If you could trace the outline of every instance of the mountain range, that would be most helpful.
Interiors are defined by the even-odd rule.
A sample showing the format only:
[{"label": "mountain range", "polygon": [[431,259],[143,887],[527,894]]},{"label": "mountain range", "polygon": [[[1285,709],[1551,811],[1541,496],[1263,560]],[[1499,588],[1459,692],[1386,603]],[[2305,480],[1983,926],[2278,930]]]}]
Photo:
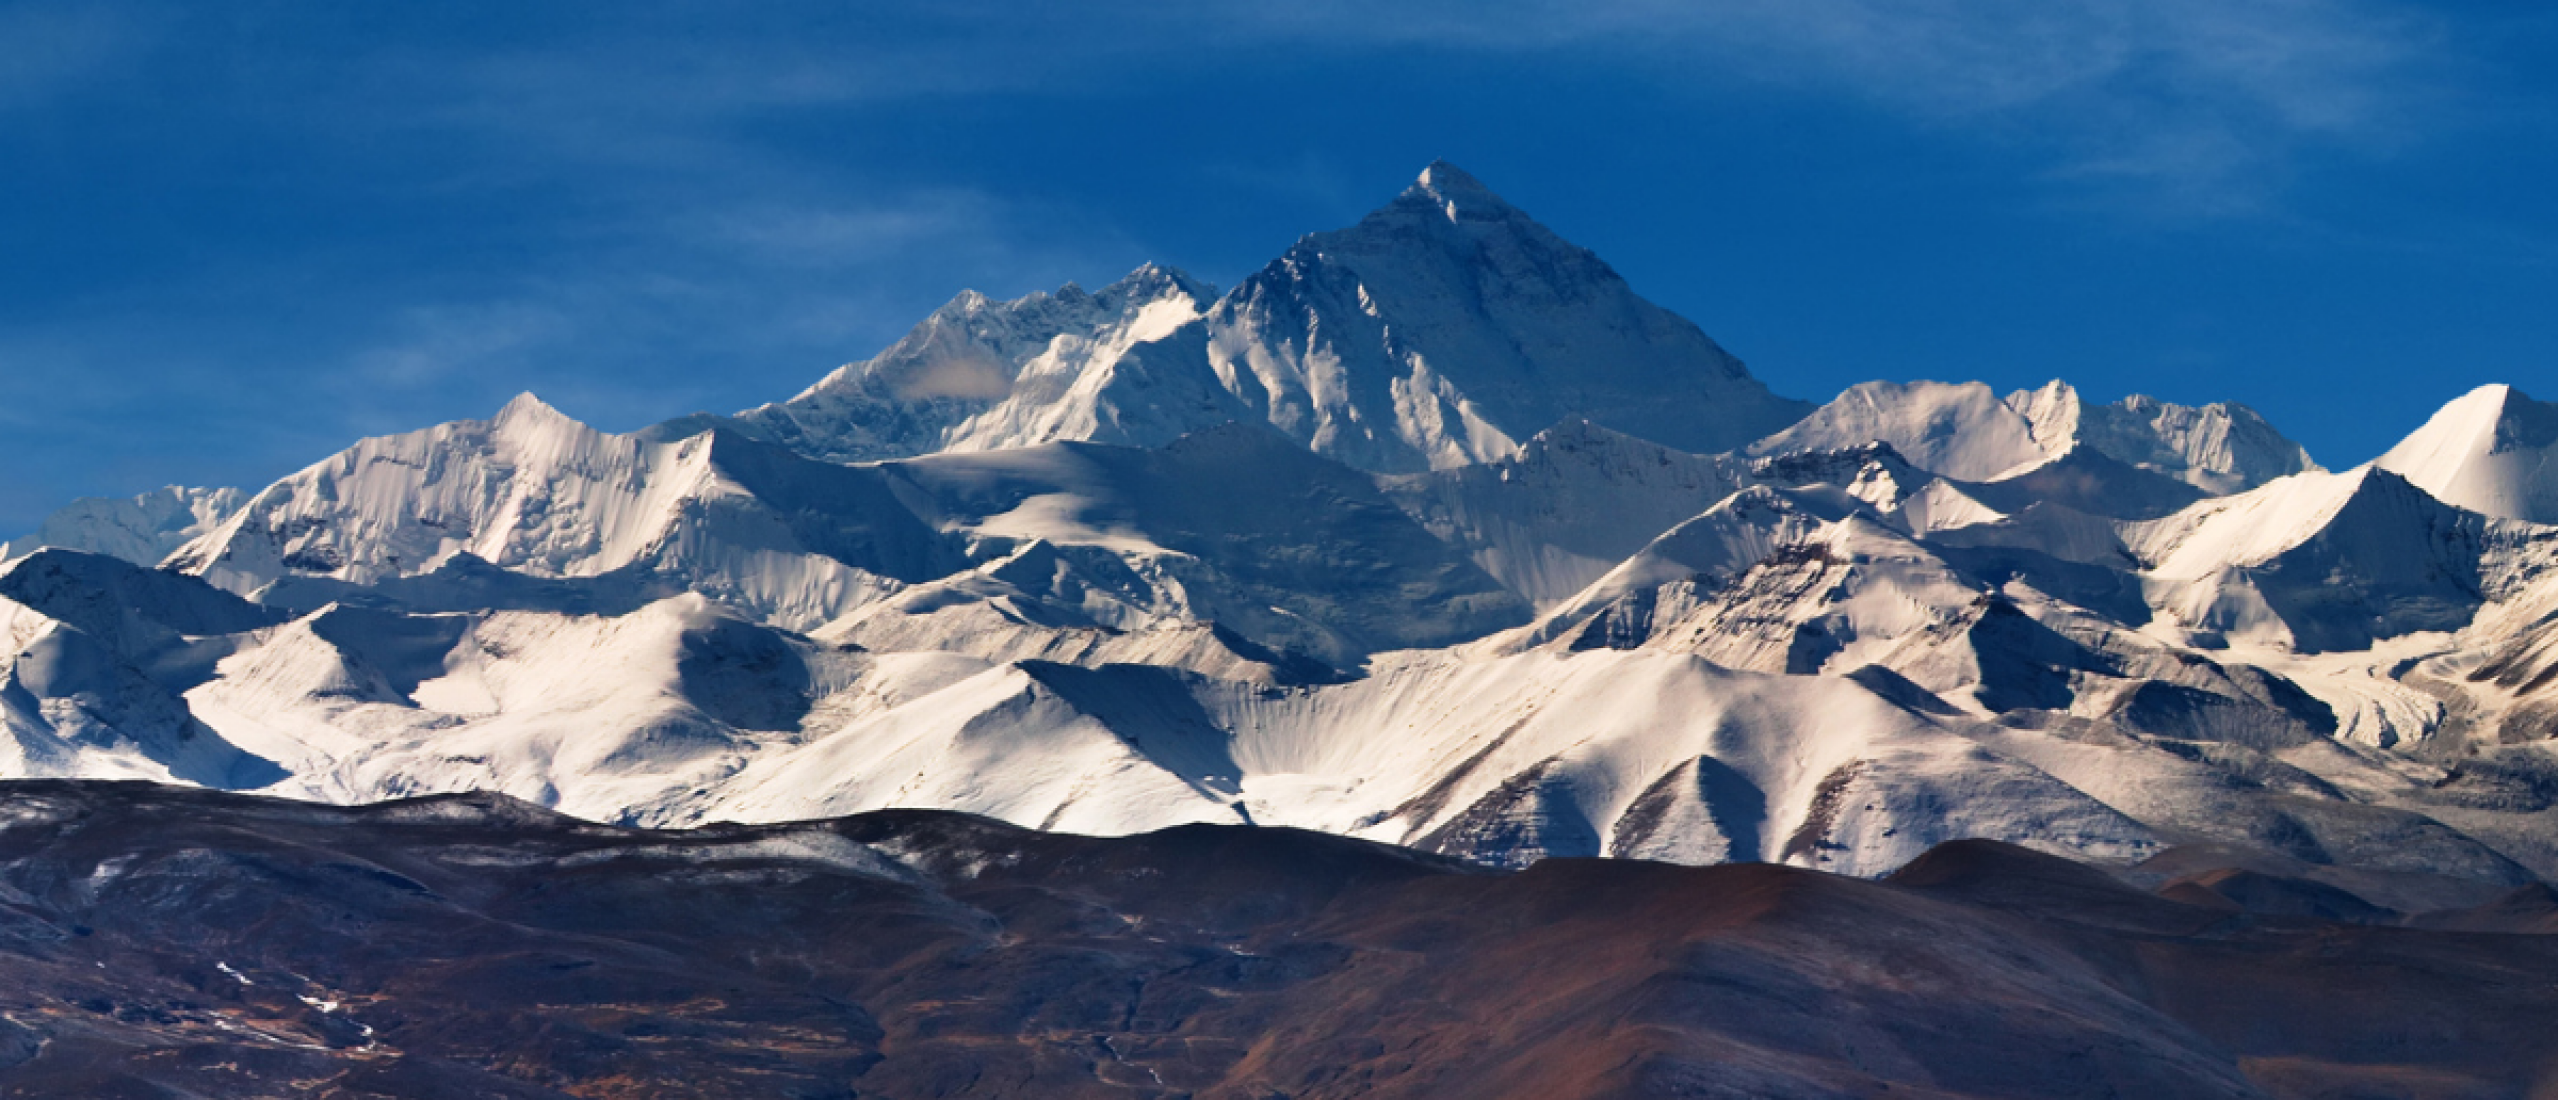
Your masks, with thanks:
[{"label": "mountain range", "polygon": [[2415,913],[2558,877],[2558,408],[2494,385],[2453,402],[2376,462],[2332,472],[2243,405],[2089,400],[2063,381],[2004,395],[1980,383],[1866,382],[1819,406],[1778,396],[1715,342],[1464,173],[1442,162],[1354,227],[1309,235],[1228,291],[1154,265],[1096,292],[1072,286],[1007,302],[962,293],[889,348],[777,403],[614,435],[523,395],[488,418],[362,441],[259,490],[181,489],[75,505],[0,552],[0,775],[166,781],[342,804],[480,790],[621,827],[788,821],[905,808],[962,811],[1037,829],[1119,836],[1190,824],[1293,826],[1504,868],[1585,855],[1700,864],[1768,862],[1876,878],[1952,841],[1981,837],[2119,869],[2196,850],[2242,853],[2379,908]]}]

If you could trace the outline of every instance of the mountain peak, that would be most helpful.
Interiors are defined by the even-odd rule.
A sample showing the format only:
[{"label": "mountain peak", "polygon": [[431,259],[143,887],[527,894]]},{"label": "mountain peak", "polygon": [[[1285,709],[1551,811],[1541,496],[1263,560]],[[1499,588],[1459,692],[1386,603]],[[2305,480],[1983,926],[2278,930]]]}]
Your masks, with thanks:
[{"label": "mountain peak", "polygon": [[37,532],[0,545],[0,561],[21,556],[43,545],[108,555],[144,565],[156,564],[190,540],[213,529],[248,498],[240,489],[170,486],[128,497],[83,497],[48,515]]},{"label": "mountain peak", "polygon": [[512,398],[498,413],[492,422],[498,426],[510,426],[520,424],[534,425],[575,421],[529,391],[525,391]]},{"label": "mountain peak", "polygon": [[1443,199],[1467,198],[1501,203],[1500,197],[1474,176],[1444,159],[1438,159],[1425,167],[1416,179],[1415,186]]},{"label": "mountain peak", "polygon": [[1696,326],[1642,299],[1600,257],[1564,239],[1451,164],[1437,160],[1396,197],[1347,228],[1307,235],[1209,311],[1215,375],[1301,442],[1363,470],[1403,473],[1513,456],[1528,435],[1576,415],[1692,455],[1726,451],[1798,420],[1810,406],[1774,396]]},{"label": "mountain peak", "polygon": [[1182,270],[1150,261],[1142,264],[1127,275],[1102,290],[1097,296],[1115,302],[1150,302],[1178,295],[1185,296],[1202,305],[1214,301],[1217,292],[1213,285],[1194,277]]},{"label": "mountain peak", "polygon": [[2500,453],[2520,449],[2544,449],[2558,442],[2558,405],[2539,401],[2514,386],[2502,383],[2493,383],[2479,388],[2474,395],[2492,400],[2495,411],[2495,452]]},{"label": "mountain peak", "polygon": [[1498,219],[1516,213],[1514,208],[1475,177],[1444,160],[1435,160],[1420,173],[1415,182],[1400,198],[1398,205],[1417,202],[1427,205],[1451,222],[1474,218]]},{"label": "mountain peak", "polygon": [[2542,523],[2558,522],[2558,404],[2539,402],[2508,384],[2490,384],[2473,390],[2445,405],[2425,424],[2377,460],[2377,465],[2395,471],[2444,502],[2490,515]]}]

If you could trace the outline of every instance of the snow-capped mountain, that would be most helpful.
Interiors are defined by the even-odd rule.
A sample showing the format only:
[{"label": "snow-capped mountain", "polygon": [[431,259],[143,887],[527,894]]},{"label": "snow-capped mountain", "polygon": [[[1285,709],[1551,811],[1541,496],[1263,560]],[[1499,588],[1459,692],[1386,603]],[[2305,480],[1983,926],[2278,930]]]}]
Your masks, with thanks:
[{"label": "snow-capped mountain", "polygon": [[1729,450],[1785,425],[1808,410],[1802,403],[1778,398],[1694,325],[1643,300],[1601,259],[1553,234],[1461,170],[1437,161],[1401,196],[1348,229],[1310,235],[1216,303],[1206,319],[1211,364],[1224,387],[1290,436],[1354,466],[1385,473],[1447,468],[1509,456],[1529,435],[1574,416],[1693,453]]},{"label": "snow-capped mountain", "polygon": [[2318,469],[2304,448],[2279,434],[2260,414],[2242,404],[2217,402],[2193,408],[2135,394],[2109,405],[2087,404],[2069,384],[2056,380],[2039,389],[2011,394],[2006,402],[2029,421],[2037,438],[2056,454],[2069,450],[2059,441],[2068,440],[2129,465],[2173,477],[2217,496],[2240,491],[2279,477]]},{"label": "snow-capped mountain", "polygon": [[1575,594],[1666,530],[1701,512],[1753,481],[1752,464],[1731,456],[1694,455],[1620,433],[1577,418],[1532,436],[1516,455],[1464,467],[1380,479],[1388,494],[1438,537],[1466,548],[1473,561],[1511,590],[1541,605]]},{"label": "snow-capped mountain", "polygon": [[2397,473],[2442,501],[2479,513],[2546,524],[2558,523],[2558,404],[2535,401],[2511,385],[2484,385],[2447,405],[2418,430],[2377,460],[2377,466]]},{"label": "snow-capped mountain", "polygon": [[0,544],[0,561],[27,555],[42,547],[54,547],[108,555],[141,564],[155,564],[186,543],[209,531],[238,508],[248,495],[236,488],[197,488],[170,486],[125,498],[81,498],[48,516],[35,533]]},{"label": "snow-capped mountain", "polygon": [[2050,460],[2057,453],[2035,434],[2033,423],[1981,383],[1951,384],[1924,381],[1905,384],[1877,381],[1855,385],[1796,424],[1750,445],[1752,455],[1785,455],[1837,450],[1872,441],[1886,442],[1915,465],[1947,477],[1984,482],[2027,470]]},{"label": "snow-capped mountain", "polygon": [[2509,599],[2558,546],[2558,529],[2486,517],[2444,504],[2394,473],[2370,465],[2340,474],[2304,473],[2237,496],[2206,502],[2169,518],[2126,528],[2126,547],[2146,562],[2154,603],[2181,625],[2220,638],[2244,634],[2307,652],[2366,649],[2380,639],[2422,631],[2458,631],[2485,604]]},{"label": "snow-capped mountain", "polygon": [[956,548],[900,505],[878,470],[809,461],[780,448],[717,429],[677,440],[594,431],[525,394],[492,418],[366,441],[258,492],[221,525],[173,554],[165,566],[246,596],[266,592],[278,603],[307,605],[336,596],[329,582],[362,587],[476,561],[534,578],[572,578],[610,589],[661,578],[711,593],[783,623],[812,627],[917,581],[941,576],[964,563]]},{"label": "snow-capped mountain", "polygon": [[[1202,643],[1192,624],[1215,623],[1230,636],[1209,652],[1286,665],[1290,653],[1351,667],[1378,650],[1449,644],[1526,620],[1527,605],[1395,506],[1369,476],[1332,462],[1257,424],[1226,424],[1151,450],[1077,442],[850,466],[814,461],[711,423],[697,435],[600,433],[524,395],[493,418],[370,440],[263,490],[220,527],[170,557],[166,567],[275,606],[306,610],[344,599],[414,611],[627,611],[684,591],[703,593],[774,625],[837,637],[1052,655],[1067,636],[1171,630],[1183,648]],[[987,649],[989,631],[1016,636]]]},{"label": "snow-capped mountain", "polygon": [[1179,421],[1158,425],[1114,423],[1097,401],[1114,367],[1138,345],[1163,339],[1197,319],[1214,296],[1212,288],[1172,269],[1148,265],[1094,294],[1070,284],[1057,291],[1001,303],[969,290],[942,307],[895,344],[870,360],[842,367],[790,400],[741,413],[735,419],[744,430],[815,458],[839,462],[905,457],[940,451],[1002,449],[1061,439],[1125,440],[1132,435],[1157,444],[1206,424]]},{"label": "snow-capped mountain", "polygon": [[257,787],[285,778],[273,763],[243,750],[197,719],[179,693],[212,677],[216,663],[235,648],[235,640],[285,617],[191,580],[147,570],[116,558],[48,548],[13,562],[0,575],[0,685],[0,766],[13,776],[100,776],[176,780],[220,787]]},{"label": "snow-capped mountain", "polygon": [[893,348],[777,405],[620,435],[593,430],[527,395],[492,417],[367,441],[198,517],[219,519],[150,570],[101,554],[52,549],[0,566],[2,771],[173,779],[339,801],[486,788],[591,818],[676,825],[930,806],[1097,834],[1196,822],[1297,825],[1512,866],[1554,854],[1776,861],[1880,875],[1940,841],[1979,835],[2123,865],[2198,839],[2383,881],[2511,885],[2558,873],[2558,707],[2558,527],[2535,522],[2544,407],[2501,388],[2462,399],[2380,464],[2330,474],[2242,406],[2087,402],[2061,382],[2001,397],[1984,384],[1866,383],[1817,410],[1773,397],[1697,329],[1641,301],[1610,271],[1448,166],[1435,164],[1405,195],[1351,229],[1313,235],[1226,294],[1154,267],[1099,292],[953,301]]},{"label": "snow-capped mountain", "polygon": [[[1369,476],[1310,452],[1266,427],[1242,422],[1202,431],[1155,450],[1064,442],[1004,452],[945,454],[878,466],[930,524],[966,539],[978,557],[1006,556],[973,581],[996,578],[1064,600],[1096,624],[1124,628],[1175,622],[1213,622],[1266,646],[1353,668],[1374,651],[1453,644],[1527,619],[1526,603],[1394,505]],[[939,607],[961,599],[946,592],[931,599]]]},{"label": "snow-capped mountain", "polygon": [[2106,406],[2088,403],[2068,383],[2059,381],[2000,397],[1984,383],[1867,382],[1852,387],[1796,425],[1752,444],[1750,454],[1777,455],[1834,450],[1870,441],[1886,441],[1917,466],[1947,477],[1978,482],[2014,478],[2078,452],[2086,452],[2187,484],[2207,495],[2222,495],[2259,485],[2271,479],[2318,468],[2301,447],[2278,434],[2260,415],[2242,405],[2219,403],[2194,408],[2136,395]]},{"label": "snow-capped mountain", "polygon": [[[1153,447],[1234,419],[1262,420],[1317,453],[1370,472],[1406,472],[1455,467],[1512,455],[1529,436],[1576,416],[1693,452],[1730,450],[1795,420],[1810,406],[1775,396],[1694,325],[1642,299],[1598,257],[1562,239],[1458,169],[1440,161],[1396,199],[1348,229],[1310,235],[1219,299],[1184,274],[1149,265],[1096,295],[1070,287],[1004,304],[964,293],[875,359],[841,368],[798,397],[736,416],[744,431],[832,462],[892,458],[942,451],[1003,450],[1068,439]],[[672,426],[697,431],[703,417]]]}]

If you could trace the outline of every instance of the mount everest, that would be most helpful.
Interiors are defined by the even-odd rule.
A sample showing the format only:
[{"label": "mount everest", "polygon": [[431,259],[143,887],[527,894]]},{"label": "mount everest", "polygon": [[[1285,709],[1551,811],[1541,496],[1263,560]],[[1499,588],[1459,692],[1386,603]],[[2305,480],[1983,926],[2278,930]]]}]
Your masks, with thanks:
[{"label": "mount everest", "polygon": [[1867,382],[1818,407],[1776,396],[1718,345],[1459,170],[1441,163],[1356,227],[1311,235],[1227,292],[1152,265],[1111,286],[1000,302],[964,293],[888,349],[779,404],[611,435],[524,396],[490,418],[364,441],[256,492],[178,490],[80,506],[8,546],[0,584],[0,773],[161,779],[338,802],[487,788],[587,818],[649,824],[779,820],[904,806],[966,810],[1037,828],[1117,834],[1194,821],[1302,826],[1511,866],[1558,854],[1787,863],[1879,876],[1943,841],[1981,836],[2121,865],[2204,842],[2278,854],[2372,897],[2558,876],[2558,408],[2495,385],[2458,400],[2373,464],[2329,472],[2244,406],[2090,401],[2062,382],[2003,396],[1981,384]]},{"label": "mount everest", "polygon": [[840,369],[797,397],[738,416],[741,429],[824,460],[857,461],[1080,440],[1152,447],[1231,421],[1263,421],[1314,452],[1369,472],[1408,472],[1465,465],[1515,454],[1520,441],[1568,416],[1582,415],[1691,452],[1730,450],[1797,420],[1810,406],[1776,397],[1695,326],[1639,298],[1604,261],[1554,235],[1460,170],[1435,162],[1406,193],[1349,229],[1310,235],[1221,298],[1190,277],[1150,265],[1094,295],[1073,287],[1004,304],[965,292],[877,358]]}]

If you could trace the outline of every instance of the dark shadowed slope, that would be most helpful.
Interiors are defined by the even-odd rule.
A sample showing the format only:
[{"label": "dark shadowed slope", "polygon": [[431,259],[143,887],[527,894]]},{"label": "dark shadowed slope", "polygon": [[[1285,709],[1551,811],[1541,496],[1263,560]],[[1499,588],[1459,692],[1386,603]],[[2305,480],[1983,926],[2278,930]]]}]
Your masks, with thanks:
[{"label": "dark shadowed slope", "polygon": [[1881,884],[1765,865],[1684,868],[1634,861],[1554,860],[1505,875],[1367,843],[1289,830],[1197,825],[1116,840],[1033,833],[958,814],[900,810],[806,824],[654,832],[593,826],[489,795],[334,808],[140,784],[34,781],[0,786],[0,1096],[794,1097],[2009,1097],[2522,1096],[2558,1079],[2546,1025],[2558,1010],[2558,938],[2344,925],[2163,900],[2080,865],[1980,841],[1945,845]]}]

